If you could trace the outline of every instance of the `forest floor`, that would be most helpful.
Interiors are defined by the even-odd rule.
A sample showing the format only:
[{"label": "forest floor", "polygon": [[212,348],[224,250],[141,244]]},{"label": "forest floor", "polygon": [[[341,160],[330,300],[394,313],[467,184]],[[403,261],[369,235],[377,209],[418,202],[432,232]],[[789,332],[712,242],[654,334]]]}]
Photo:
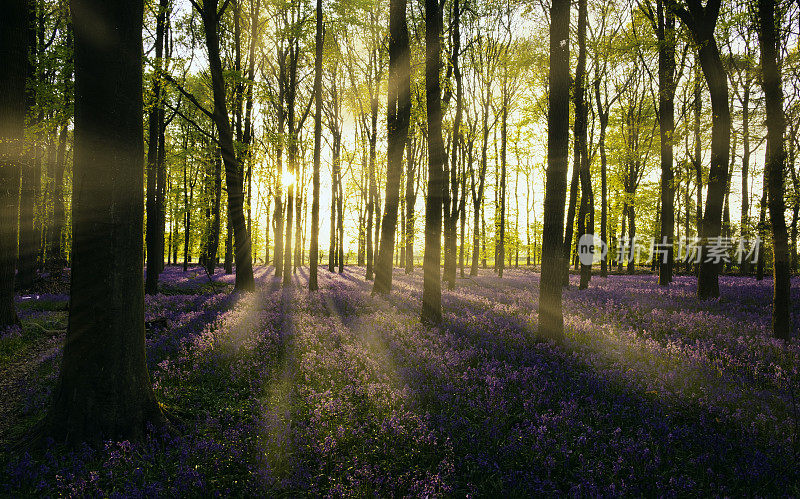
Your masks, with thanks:
[{"label": "forest floor", "polygon": [[[667,495],[800,495],[798,391],[800,340],[785,344],[769,338],[771,281],[736,277],[721,277],[722,299],[700,302],[694,296],[695,278],[679,276],[668,290],[659,288],[655,277],[646,275],[594,277],[588,290],[569,289],[563,296],[567,339],[562,347],[536,340],[539,274],[522,269],[509,269],[503,279],[483,269],[478,277],[459,279],[456,290],[443,292],[444,321],[438,328],[420,326],[421,271],[409,277],[396,270],[390,297],[373,296],[363,268],[348,267],[342,275],[320,270],[320,293],[307,292],[307,268],[293,274],[293,286],[283,287],[270,268],[256,269],[258,292],[242,295],[231,292],[232,276],[216,274],[212,281],[197,267],[185,273],[170,266],[162,276],[162,294],[146,298],[148,360],[156,393],[165,410],[180,421],[171,433],[155,431],[145,442],[107,442],[103,447],[68,450],[55,446],[26,454],[8,446],[41,417],[56,379],[66,317],[66,296],[47,295],[25,299],[22,330],[0,336],[0,422],[0,495],[327,495]],[[800,319],[800,280],[791,281],[795,321]]]}]

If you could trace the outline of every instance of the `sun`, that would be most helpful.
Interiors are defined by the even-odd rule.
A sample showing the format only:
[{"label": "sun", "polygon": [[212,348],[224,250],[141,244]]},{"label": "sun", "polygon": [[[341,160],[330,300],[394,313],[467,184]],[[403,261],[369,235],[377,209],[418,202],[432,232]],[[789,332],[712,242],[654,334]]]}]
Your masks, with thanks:
[{"label": "sun", "polygon": [[295,176],[292,172],[288,171],[284,171],[282,175],[281,182],[284,187],[288,187],[294,185],[296,180]]}]

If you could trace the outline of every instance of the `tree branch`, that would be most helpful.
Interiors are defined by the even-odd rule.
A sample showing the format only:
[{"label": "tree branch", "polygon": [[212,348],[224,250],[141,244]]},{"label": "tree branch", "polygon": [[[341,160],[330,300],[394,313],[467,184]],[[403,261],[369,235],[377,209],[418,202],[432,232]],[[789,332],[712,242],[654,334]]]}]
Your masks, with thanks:
[{"label": "tree branch", "polygon": [[191,102],[202,112],[206,115],[213,120],[214,118],[214,114],[199,103],[197,99],[189,92],[182,87],[172,76],[165,72],[163,74],[165,79],[174,85],[179,91],[182,94]]}]

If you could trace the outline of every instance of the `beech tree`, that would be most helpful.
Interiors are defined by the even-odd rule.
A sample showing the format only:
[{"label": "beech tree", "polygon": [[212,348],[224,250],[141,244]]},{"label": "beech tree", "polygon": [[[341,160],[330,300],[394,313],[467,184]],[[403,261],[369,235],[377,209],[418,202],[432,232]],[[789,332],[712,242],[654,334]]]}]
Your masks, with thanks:
[{"label": "beech tree", "polygon": [[27,35],[29,2],[24,0],[6,5],[4,26],[0,33],[0,66],[3,70],[0,74],[0,82],[4,90],[0,94],[0,176],[0,329],[19,323],[14,303],[14,279],[17,255],[17,226],[20,172],[24,153],[25,106],[24,101],[27,74],[28,40]]},{"label": "beech tree", "polygon": [[[45,433],[58,441],[72,443],[141,437],[149,424],[162,425],[164,420],[152,390],[145,358],[143,271],[143,154],[142,36],[143,2],[96,0],[71,0],[75,38],[75,143],[73,212],[73,250],[68,330],[58,382],[44,426]],[[99,20],[114,34],[97,43],[96,28]]]},{"label": "beech tree", "polygon": [[309,261],[310,265],[309,276],[309,288],[312,292],[318,289],[318,244],[319,222],[320,174],[320,164],[322,125],[322,79],[323,37],[322,0],[317,0],[316,9],[315,65],[314,94],[315,109],[314,128],[313,189],[310,250]]},{"label": "beech tree", "polygon": [[213,111],[206,110],[192,97],[188,95],[200,109],[212,119],[216,128],[224,166],[228,201],[228,212],[229,232],[233,233],[234,258],[236,263],[236,275],[235,286],[237,290],[250,291],[255,288],[252,268],[250,236],[245,223],[241,160],[235,148],[233,132],[229,118],[220,52],[220,42],[219,38],[220,20],[229,3],[225,1],[221,11],[217,0],[203,0],[202,5],[195,1],[191,0],[194,7],[202,17],[208,55],[214,106]]},{"label": "beech tree", "polygon": [[425,242],[423,272],[423,293],[421,319],[423,323],[434,324],[439,323],[442,317],[441,300],[441,250],[443,191],[445,184],[443,165],[446,160],[442,132],[441,88],[440,83],[441,49],[441,14],[438,0],[425,0],[425,60],[426,104],[428,123],[428,178],[426,199]]},{"label": "beech tree", "polygon": [[558,341],[563,338],[562,286],[563,280],[563,249],[564,215],[566,192],[567,160],[569,141],[569,34],[570,4],[569,0],[553,0],[550,9],[550,49],[549,88],[547,169],[546,173],[542,254],[542,270],[540,283],[539,314],[538,332],[540,336]]},{"label": "beech tree", "polygon": [[[712,239],[720,237],[722,226],[722,214],[725,191],[728,181],[728,168],[730,152],[730,128],[731,120],[729,103],[727,78],[714,33],[721,7],[721,0],[708,0],[705,6],[698,0],[683,0],[683,3],[672,3],[671,7],[689,31],[697,48],[698,58],[710,93],[713,119],[712,126],[711,156],[705,208],[703,213],[701,237],[705,245]],[[698,298],[705,299],[719,297],[719,278],[721,263],[707,257],[704,251],[701,259],[697,290]]]},{"label": "beech tree", "polygon": [[774,282],[772,323],[773,335],[777,338],[786,340],[790,339],[792,330],[790,295],[790,278],[791,274],[787,231],[785,219],[784,184],[783,180],[786,157],[784,138],[786,129],[780,71],[778,64],[778,50],[779,40],[776,28],[776,0],[758,0],[757,13],[757,21],[761,53],[762,79],[767,117],[767,153],[765,162],[774,258],[773,267]]},{"label": "beech tree", "polygon": [[388,146],[385,203],[380,240],[380,248],[375,268],[375,279],[373,291],[385,294],[391,290],[392,276],[392,260],[397,228],[399,193],[403,168],[402,161],[408,134],[411,109],[410,90],[410,79],[411,73],[408,28],[406,18],[406,0],[391,0],[390,5],[390,13],[388,95],[387,126],[388,133],[387,142]]}]

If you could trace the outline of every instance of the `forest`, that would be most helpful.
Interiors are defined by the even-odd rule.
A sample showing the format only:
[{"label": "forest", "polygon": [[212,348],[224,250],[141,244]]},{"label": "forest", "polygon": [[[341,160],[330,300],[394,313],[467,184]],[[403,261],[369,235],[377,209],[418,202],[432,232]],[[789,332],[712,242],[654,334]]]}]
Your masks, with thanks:
[{"label": "forest", "polygon": [[0,20],[0,319],[0,497],[396,496],[797,496],[800,484],[800,0],[12,0]]}]

